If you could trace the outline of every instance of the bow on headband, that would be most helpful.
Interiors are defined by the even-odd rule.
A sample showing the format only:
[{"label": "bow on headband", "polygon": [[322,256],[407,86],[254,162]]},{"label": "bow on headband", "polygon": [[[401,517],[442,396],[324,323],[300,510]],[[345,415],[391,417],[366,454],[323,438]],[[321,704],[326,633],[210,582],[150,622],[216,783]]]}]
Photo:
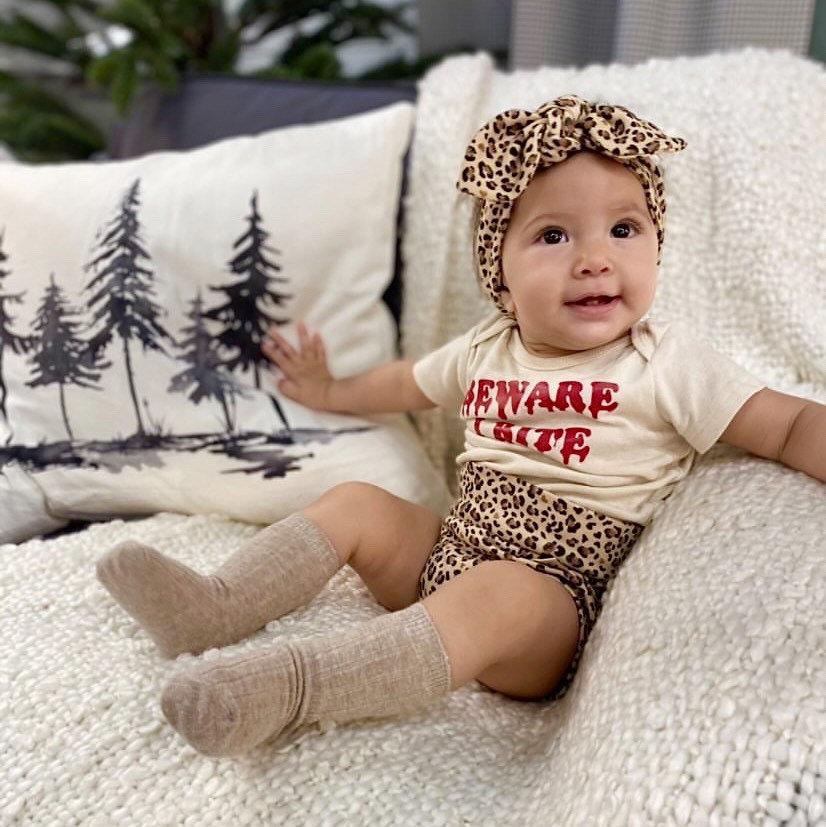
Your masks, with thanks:
[{"label": "bow on headband", "polygon": [[647,206],[658,235],[658,263],[664,237],[665,198],[662,176],[653,156],[659,153],[680,151],[687,145],[684,139],[667,135],[654,124],[638,117],[623,106],[591,103],[569,94],[544,104],[535,111],[512,109],[499,114],[480,128],[467,146],[457,183],[459,190],[480,200],[480,209],[476,240],[480,284],[503,313],[508,313],[500,301],[501,283],[501,246],[513,204],[541,168],[563,161],[571,154],[583,150],[595,151],[623,164],[636,175],[643,187]]},{"label": "bow on headband", "polygon": [[678,152],[686,147],[684,139],[667,135],[651,122],[640,119],[623,106],[595,105],[571,95],[543,104],[534,112],[516,109],[504,111],[480,128],[467,147],[457,188],[477,198],[509,202],[518,198],[541,167],[565,160],[572,153],[587,148],[622,162],[665,152]]}]

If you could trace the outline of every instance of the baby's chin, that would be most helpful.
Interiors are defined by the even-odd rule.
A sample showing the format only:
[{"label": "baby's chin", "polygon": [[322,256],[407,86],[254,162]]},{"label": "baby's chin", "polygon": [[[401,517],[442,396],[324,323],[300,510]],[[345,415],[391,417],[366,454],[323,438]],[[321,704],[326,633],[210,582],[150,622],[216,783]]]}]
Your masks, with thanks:
[{"label": "baby's chin", "polygon": [[601,347],[623,338],[631,329],[623,330],[617,333],[608,332],[604,335],[578,336],[570,336],[547,334],[532,336],[526,333],[523,328],[519,326],[522,345],[532,354],[540,357],[555,358],[561,358],[574,355]]},{"label": "baby's chin", "polygon": [[600,347],[627,336],[639,319],[625,316],[621,319],[566,319],[559,326],[535,325],[516,319],[523,341],[527,338],[536,348],[560,355],[564,355]]},{"label": "baby's chin", "polygon": [[582,349],[598,347],[624,337],[629,334],[632,329],[648,312],[648,308],[641,312],[637,307],[633,312],[629,312],[629,308],[621,303],[616,309],[603,318],[597,317],[588,318],[584,313],[581,317],[575,313],[565,320],[565,333],[560,336],[560,346],[567,347],[561,343],[562,338],[568,338],[568,344],[573,349]]}]

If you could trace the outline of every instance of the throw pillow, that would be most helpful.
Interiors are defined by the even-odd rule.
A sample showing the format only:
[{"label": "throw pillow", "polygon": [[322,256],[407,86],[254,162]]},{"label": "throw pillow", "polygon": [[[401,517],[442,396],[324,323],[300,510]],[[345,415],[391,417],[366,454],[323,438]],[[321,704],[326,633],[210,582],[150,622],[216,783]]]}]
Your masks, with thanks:
[{"label": "throw pillow", "polygon": [[[41,492],[50,517],[91,519],[166,511],[221,514],[250,522],[269,523],[307,504],[336,483],[357,478],[437,509],[444,508],[446,491],[427,460],[406,415],[352,416],[311,411],[278,394],[278,372],[259,348],[270,324],[296,345],[299,319],[323,334],[333,375],[346,376],[396,357],[394,321],[380,298],[392,275],[401,164],[410,137],[415,107],[403,102],[355,116],[227,140],[186,152],[162,152],[127,161],[34,166],[10,164],[0,178],[0,471],[7,481],[23,472]],[[3,521],[0,540],[18,541],[22,528]]]}]

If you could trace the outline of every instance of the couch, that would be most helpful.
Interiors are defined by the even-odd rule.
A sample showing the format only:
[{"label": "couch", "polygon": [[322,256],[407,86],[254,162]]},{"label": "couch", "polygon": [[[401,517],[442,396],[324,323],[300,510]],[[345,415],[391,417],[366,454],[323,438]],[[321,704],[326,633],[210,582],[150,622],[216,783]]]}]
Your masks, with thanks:
[{"label": "couch", "polygon": [[[215,514],[160,513],[69,521],[56,533],[0,548],[4,651],[0,708],[0,820],[5,824],[156,824],[791,825],[826,825],[826,500],[823,484],[780,465],[719,444],[701,457],[652,521],[610,588],[572,689],[555,705],[514,701],[472,682],[422,714],[313,729],[285,749],[258,749],[236,760],[206,758],[188,747],[162,719],[157,696],[172,671],[193,661],[190,654],[164,662],[135,623],[114,605],[94,577],[94,562],[107,548],[130,537],[155,546],[206,572],[260,527]],[[454,176],[467,138],[486,119],[509,105],[532,106],[566,91],[625,103],[689,142],[689,151],[668,164],[669,223],[655,313],[686,315],[722,349],[778,389],[826,402],[826,276],[822,244],[826,80],[821,66],[786,53],[749,49],[738,52],[641,64],[499,73],[486,53],[448,58],[414,87],[376,84],[373,88],[203,77],[189,81],[176,99],[146,97],[109,148],[113,157],[192,147],[233,133],[354,113],[402,99],[416,102],[416,121],[399,212],[396,278],[384,297],[400,326],[400,353],[415,358],[460,333],[489,310],[470,275],[469,205],[455,193]],[[277,636],[311,634],[383,613],[354,572],[345,567],[316,599],[227,651],[264,647]],[[414,424],[430,459],[454,494],[459,431],[448,413],[436,409],[415,414]]]}]

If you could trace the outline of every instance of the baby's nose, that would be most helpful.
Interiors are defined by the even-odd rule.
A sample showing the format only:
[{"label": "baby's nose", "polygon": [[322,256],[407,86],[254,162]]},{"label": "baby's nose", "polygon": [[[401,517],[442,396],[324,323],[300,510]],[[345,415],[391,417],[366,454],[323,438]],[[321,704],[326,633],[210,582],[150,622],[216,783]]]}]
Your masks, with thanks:
[{"label": "baby's nose", "polygon": [[592,258],[583,262],[577,267],[577,271],[583,275],[591,275],[595,273],[605,273],[610,272],[611,266],[607,259],[603,258],[595,259]]}]

